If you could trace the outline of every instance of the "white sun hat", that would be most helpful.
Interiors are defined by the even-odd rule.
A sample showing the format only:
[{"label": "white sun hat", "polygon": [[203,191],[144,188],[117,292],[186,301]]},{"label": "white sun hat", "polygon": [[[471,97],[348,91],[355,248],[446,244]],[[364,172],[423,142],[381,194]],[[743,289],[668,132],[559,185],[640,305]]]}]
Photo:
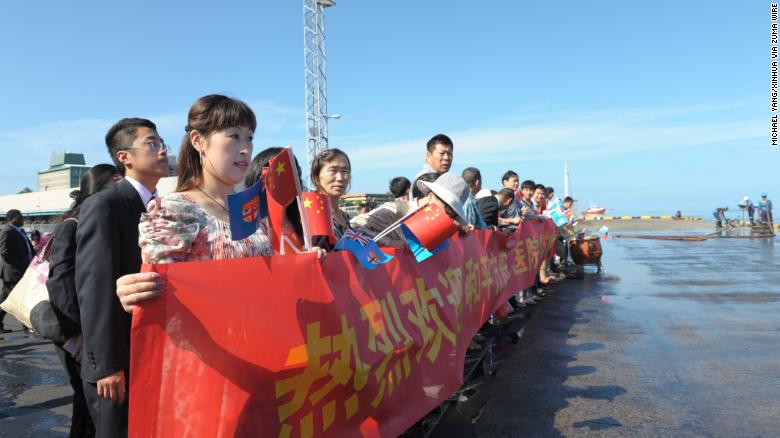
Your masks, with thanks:
[{"label": "white sun hat", "polygon": [[463,205],[469,197],[469,189],[467,184],[461,177],[451,173],[444,173],[433,182],[417,181],[417,186],[421,189],[428,188],[449,206],[453,209],[458,216],[464,221],[466,221]]}]

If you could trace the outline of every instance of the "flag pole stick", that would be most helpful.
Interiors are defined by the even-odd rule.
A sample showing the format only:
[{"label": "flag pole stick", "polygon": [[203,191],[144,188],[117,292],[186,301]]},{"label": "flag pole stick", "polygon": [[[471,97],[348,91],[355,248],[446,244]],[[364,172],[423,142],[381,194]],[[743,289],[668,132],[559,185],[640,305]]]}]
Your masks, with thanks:
[{"label": "flag pole stick", "polygon": [[308,217],[304,207],[303,200],[302,191],[300,183],[300,176],[298,175],[297,168],[295,165],[295,159],[291,147],[284,148],[289,155],[290,163],[292,163],[292,169],[296,186],[296,201],[301,219],[304,237],[304,245],[307,252],[312,250],[312,242],[310,234]]},{"label": "flag pole stick", "polygon": [[408,213],[401,218],[373,237],[373,239],[375,242],[379,240],[384,237],[391,232],[400,227],[401,223],[413,213],[417,210]]}]

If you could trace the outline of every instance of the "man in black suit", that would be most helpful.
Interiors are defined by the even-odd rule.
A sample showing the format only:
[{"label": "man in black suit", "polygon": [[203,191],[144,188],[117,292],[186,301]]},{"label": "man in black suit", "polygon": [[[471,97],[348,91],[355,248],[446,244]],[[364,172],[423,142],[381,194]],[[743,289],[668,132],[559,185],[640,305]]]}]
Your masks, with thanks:
[{"label": "man in black suit", "polygon": [[144,212],[149,201],[156,196],[156,186],[160,178],[168,173],[167,147],[159,136],[153,123],[145,119],[132,118],[121,120],[109,129],[106,139],[108,150],[117,168],[125,178],[114,186],[89,197],[81,207],[77,232],[76,273],[75,278],[82,323],[83,343],[81,367],[85,395],[96,430],[96,436],[113,438],[127,436],[127,385],[129,374],[130,339],[131,317],[123,309],[116,295],[116,280],[122,275],[139,272],[141,264],[141,255],[138,243],[140,215]]},{"label": "man in black suit", "polygon": [[[34,255],[33,248],[23,228],[24,220],[23,216],[19,210],[13,209],[7,212],[6,217],[7,223],[0,230],[0,303],[4,301],[24,274]],[[6,313],[0,309],[0,333],[6,333],[10,331],[5,329],[3,320]]]}]

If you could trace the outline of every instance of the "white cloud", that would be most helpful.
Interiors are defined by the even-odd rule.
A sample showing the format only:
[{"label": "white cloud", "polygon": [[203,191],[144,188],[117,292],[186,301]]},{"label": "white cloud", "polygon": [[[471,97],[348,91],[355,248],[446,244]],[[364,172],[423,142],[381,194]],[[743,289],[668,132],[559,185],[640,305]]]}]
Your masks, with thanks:
[{"label": "white cloud", "polygon": [[[615,156],[643,150],[700,147],[740,141],[749,141],[766,135],[766,123],[753,119],[724,122],[716,119],[707,120],[707,114],[736,108],[743,105],[739,104],[703,105],[673,108],[620,110],[584,113],[548,115],[521,126],[496,126],[490,122],[491,127],[469,129],[448,133],[455,143],[455,157],[460,166],[498,164],[520,155],[524,161],[553,160]],[[417,138],[370,145],[364,142],[349,141],[345,144],[356,169],[372,169],[392,167],[419,167],[424,160],[424,148],[427,138]]]}]

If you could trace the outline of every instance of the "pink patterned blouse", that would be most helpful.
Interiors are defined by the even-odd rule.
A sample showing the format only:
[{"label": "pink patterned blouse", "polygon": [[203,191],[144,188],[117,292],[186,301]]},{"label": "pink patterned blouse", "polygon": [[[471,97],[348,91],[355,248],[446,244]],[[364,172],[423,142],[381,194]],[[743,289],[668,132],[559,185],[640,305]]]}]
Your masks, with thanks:
[{"label": "pink patterned blouse", "polygon": [[201,208],[188,195],[181,193],[172,193],[166,196],[154,199],[148,206],[148,213],[142,214],[139,226],[139,244],[141,248],[143,262],[153,264],[182,262],[189,261],[229,259],[269,255],[273,254],[270,242],[262,227],[254,234],[244,239],[236,241],[231,240],[230,223],[218,219]]}]

